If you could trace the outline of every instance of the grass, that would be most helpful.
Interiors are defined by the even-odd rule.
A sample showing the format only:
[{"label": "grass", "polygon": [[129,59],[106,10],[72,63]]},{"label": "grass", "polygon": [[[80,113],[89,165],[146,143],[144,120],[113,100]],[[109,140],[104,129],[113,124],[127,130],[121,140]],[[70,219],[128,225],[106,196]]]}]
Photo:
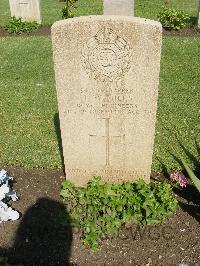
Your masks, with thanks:
[{"label": "grass", "polygon": [[[1,60],[0,71],[0,93],[1,97],[0,106],[1,127],[0,128],[0,165],[15,165],[31,167],[35,167],[54,168],[61,167],[61,162],[58,144],[54,124],[54,118],[57,111],[57,106],[54,77],[52,58],[51,43],[50,38],[40,37],[34,37],[20,38],[11,37],[0,39],[0,56]],[[180,169],[179,165],[170,154],[170,152],[181,151],[176,138],[196,157],[195,141],[199,130],[198,122],[199,112],[198,108],[199,104],[199,91],[200,77],[198,73],[199,69],[200,53],[200,39],[196,38],[174,38],[164,38],[163,43],[158,109],[155,147],[153,165],[153,170],[157,171],[161,169],[161,162],[169,169]]]},{"label": "grass", "polygon": [[57,107],[52,59],[51,46],[50,38],[0,38],[1,63],[0,72],[0,90],[2,95],[0,105],[1,128],[0,131],[0,162],[10,165],[23,165],[37,167],[59,166],[60,163],[59,152],[57,145],[56,135],[54,129],[53,116],[57,111]]},{"label": "grass", "polygon": [[177,9],[182,10],[188,13],[189,16],[193,17],[197,17],[198,11],[198,2],[199,0],[154,0],[136,0],[135,3],[135,16],[143,17],[151,19],[157,20],[157,16],[160,11],[161,7],[166,3],[168,3],[168,6]]},{"label": "grass", "polygon": [[[195,141],[200,142],[199,111],[199,100],[200,102],[199,90],[200,78],[198,65],[200,60],[200,56],[199,52],[200,46],[200,38],[180,38],[174,37],[172,38],[164,38],[163,42],[162,53],[159,96],[157,117],[156,138],[154,153],[153,169],[157,170],[160,169],[160,162],[161,160],[168,169],[175,169],[180,167],[171,154],[177,154],[182,155],[186,154],[179,148],[181,143],[191,154],[197,158],[198,154]],[[188,158],[184,157],[188,162]]]},{"label": "grass", "polygon": [[[185,11],[191,16],[197,17],[198,4],[198,0],[139,0],[135,0],[135,16],[139,16],[148,18],[152,19],[156,19],[162,5],[166,2],[171,6]],[[44,25],[49,25],[56,21],[61,19],[61,10],[64,5],[64,3],[57,0],[41,0],[41,12]],[[78,16],[85,15],[102,14],[103,10],[103,6],[102,1],[104,0],[79,0],[77,4],[78,8],[75,11],[75,15]],[[1,9],[0,18],[0,25],[6,25],[10,18],[9,4],[9,0],[0,0],[0,11]]]},{"label": "grass", "polygon": [[[51,24],[56,21],[61,19],[62,15],[61,11],[65,3],[58,0],[41,0],[41,6],[42,24],[47,25]],[[74,12],[76,16],[87,15],[97,14],[101,14],[102,10],[102,1],[100,0],[79,0],[77,4],[78,9],[77,7]],[[0,24],[1,26],[5,26],[8,22],[10,20],[10,16],[9,1],[7,0],[0,0],[0,11],[1,9],[0,16]]]}]

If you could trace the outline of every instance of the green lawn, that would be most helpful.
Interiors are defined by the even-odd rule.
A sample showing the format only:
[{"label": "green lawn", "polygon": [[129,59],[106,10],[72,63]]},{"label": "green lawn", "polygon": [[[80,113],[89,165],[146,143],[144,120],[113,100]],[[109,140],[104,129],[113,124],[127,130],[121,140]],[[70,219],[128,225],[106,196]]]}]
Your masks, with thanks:
[{"label": "green lawn", "polygon": [[[64,7],[64,2],[60,2],[59,0],[41,0],[41,7],[42,23],[46,25],[51,24],[56,21],[61,19],[61,12],[63,5]],[[74,12],[76,16],[86,15],[90,15],[101,14],[102,10],[102,0],[79,0],[77,4],[77,8]],[[4,26],[9,21],[10,17],[9,1],[7,0],[0,0],[0,25]]]},{"label": "green lawn", "polygon": [[200,50],[200,38],[186,38],[171,37],[163,39],[162,53],[159,96],[157,117],[156,138],[153,165],[153,169],[157,170],[160,166],[159,160],[163,161],[167,168],[174,168],[178,166],[174,159],[169,153],[177,153],[182,154],[178,140],[195,158],[199,157],[195,143],[195,139],[200,145],[200,126],[199,122],[200,114],[199,104],[200,100],[199,88],[200,80],[199,70],[200,54],[198,51]]},{"label": "green lawn", "polygon": [[135,3],[135,16],[143,17],[157,20],[157,16],[162,6],[163,5],[167,2],[168,2],[168,6],[171,7],[182,10],[188,13],[190,17],[191,16],[192,16],[196,17],[198,13],[198,1],[200,0],[136,0]]},{"label": "green lawn", "polygon": [[[0,106],[0,115],[1,119],[0,134],[0,165],[19,165],[31,167],[39,167],[52,168],[61,167],[61,162],[56,134],[54,124],[54,117],[57,112],[57,107],[50,38],[40,37],[17,38],[13,37],[7,38],[0,38],[0,56],[1,60],[0,69],[0,93],[1,97]],[[195,146],[195,141],[199,132],[199,104],[200,100],[199,91],[200,77],[199,72],[200,52],[200,39],[196,38],[168,38],[163,39],[163,45],[160,84],[159,104],[156,131],[156,139],[153,166],[153,170],[157,171],[160,170],[160,159],[169,169],[178,168],[180,167],[169,153],[180,150],[176,137],[193,155],[197,157],[197,152]]]},{"label": "green lawn", "polygon": [[[138,16],[154,19],[157,19],[157,15],[162,5],[166,2],[168,2],[170,6],[186,11],[191,16],[197,16],[197,9],[198,11],[197,4],[198,0],[157,0],[135,0],[135,15]],[[64,5],[64,3],[57,0],[41,0],[41,11],[43,20],[43,24],[51,24],[55,21],[61,19],[61,10]],[[85,15],[102,14],[103,10],[103,3],[102,5],[103,0],[78,0],[77,4],[78,8],[74,11],[76,16]],[[9,1],[7,0],[0,0],[0,25],[4,25],[10,20]]]}]

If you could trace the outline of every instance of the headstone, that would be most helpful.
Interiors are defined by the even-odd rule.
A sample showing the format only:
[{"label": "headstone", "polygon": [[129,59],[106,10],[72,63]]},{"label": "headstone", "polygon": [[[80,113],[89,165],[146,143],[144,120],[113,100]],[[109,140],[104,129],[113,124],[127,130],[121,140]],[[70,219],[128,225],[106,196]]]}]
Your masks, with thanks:
[{"label": "headstone", "polygon": [[14,16],[17,18],[22,18],[23,21],[36,21],[39,23],[41,23],[40,3],[40,0],[9,0],[11,14],[12,18]]},{"label": "headstone", "polygon": [[116,15],[133,16],[134,14],[134,0],[104,0],[104,15]]},{"label": "headstone", "polygon": [[84,185],[94,176],[101,176],[104,182],[118,182],[142,178],[149,183],[153,149],[159,78],[162,30],[161,23],[140,18],[117,16],[91,16],[70,19],[56,22],[52,27],[52,36],[55,72],[62,140],[66,174],[66,178],[72,180],[76,186]]}]

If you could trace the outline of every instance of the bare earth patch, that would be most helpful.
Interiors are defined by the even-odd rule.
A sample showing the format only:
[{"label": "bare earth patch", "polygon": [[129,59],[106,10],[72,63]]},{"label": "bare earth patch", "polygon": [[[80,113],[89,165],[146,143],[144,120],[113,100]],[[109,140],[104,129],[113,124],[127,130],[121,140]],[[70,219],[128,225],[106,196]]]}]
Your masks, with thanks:
[{"label": "bare earth patch", "polygon": [[[4,37],[13,36],[17,37],[30,36],[50,36],[51,32],[51,25],[47,25],[49,26],[42,26],[35,30],[29,33],[15,34],[9,34],[9,33],[5,31],[3,27],[0,27],[0,37]],[[194,27],[192,28],[188,28],[182,29],[178,31],[174,30],[168,30],[163,28],[163,36],[170,36],[189,37],[200,37],[200,29]]]},{"label": "bare earth patch", "polygon": [[15,222],[0,223],[0,255],[8,255],[10,263],[22,263],[26,265],[150,265],[177,265],[181,262],[186,262],[190,265],[199,265],[200,255],[200,229],[199,225],[200,219],[200,195],[190,187],[188,191],[181,191],[177,190],[176,194],[180,204],[176,214],[170,217],[166,224],[157,226],[148,226],[143,228],[135,225],[130,228],[124,228],[119,238],[103,239],[101,248],[98,252],[94,253],[88,247],[81,244],[80,237],[80,233],[76,233],[68,226],[62,226],[57,223],[58,212],[64,207],[62,201],[59,195],[61,183],[64,179],[62,170],[27,169],[18,167],[4,167],[8,171],[10,175],[15,177],[15,182],[13,186],[20,198],[18,201],[13,203],[12,207],[21,212],[22,216],[21,219]]}]

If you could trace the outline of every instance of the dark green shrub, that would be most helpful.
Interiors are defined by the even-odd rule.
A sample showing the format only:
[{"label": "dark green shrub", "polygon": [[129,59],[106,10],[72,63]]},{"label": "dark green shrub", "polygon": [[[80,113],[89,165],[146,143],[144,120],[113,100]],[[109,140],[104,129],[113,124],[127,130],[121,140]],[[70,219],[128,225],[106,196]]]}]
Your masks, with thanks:
[{"label": "dark green shrub", "polygon": [[165,221],[168,216],[176,210],[177,205],[177,201],[171,194],[172,189],[170,185],[162,182],[155,182],[151,185],[147,184],[142,180],[139,180],[133,183],[127,182],[120,184],[100,184],[100,177],[95,177],[84,187],[77,188],[69,181],[64,181],[62,184],[62,189],[60,195],[63,197],[68,213],[62,217],[62,221],[66,223],[70,223],[72,226],[81,230],[83,243],[88,244],[94,251],[98,248],[101,237],[117,235],[119,232],[120,227],[135,224],[139,224],[148,225],[161,223]]},{"label": "dark green shrub", "polygon": [[24,21],[23,22],[21,18],[12,17],[11,21],[5,26],[5,30],[10,33],[14,33],[19,34],[23,32],[28,32],[26,33],[33,31],[33,30],[38,28],[39,26],[39,25],[36,21],[30,22]]},{"label": "dark green shrub", "polygon": [[189,16],[185,12],[178,10],[166,7],[167,6],[163,6],[162,9],[163,10],[159,13],[158,18],[162,25],[166,28],[175,30],[179,30],[183,28],[191,26],[191,24]]},{"label": "dark green shrub", "polygon": [[62,18],[64,19],[73,18],[74,16],[73,11],[72,13],[72,9],[76,8],[76,6],[74,4],[79,0],[66,0],[63,2],[66,2],[66,6],[62,8]]}]

